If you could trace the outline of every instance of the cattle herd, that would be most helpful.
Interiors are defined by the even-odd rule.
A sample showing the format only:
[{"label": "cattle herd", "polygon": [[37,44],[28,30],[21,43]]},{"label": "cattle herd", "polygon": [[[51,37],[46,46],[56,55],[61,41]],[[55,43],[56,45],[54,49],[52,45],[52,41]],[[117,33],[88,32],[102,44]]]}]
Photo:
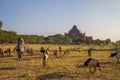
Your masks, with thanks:
[{"label": "cattle herd", "polygon": [[[70,51],[73,51],[69,49],[66,49],[66,50],[62,50],[62,48],[60,47],[58,49],[50,50],[48,48],[46,49],[44,47],[41,47],[39,51],[42,54],[42,57],[43,57],[43,67],[46,67],[46,64],[48,59],[48,54],[49,52],[53,52],[53,54],[57,58],[58,57],[58,51],[59,53],[63,53],[63,54],[70,54]],[[92,73],[94,73],[96,71],[96,68],[98,67],[101,73],[101,67],[100,66],[99,60],[93,58],[89,58],[84,62],[84,64],[82,65],[89,67],[89,69],[91,73],[91,68],[94,68],[94,71]],[[10,56],[11,55],[11,52],[12,51],[11,48],[7,48],[4,50],[2,48],[0,48],[0,55],[1,57],[6,55],[6,56]],[[115,53],[111,53],[109,57],[115,57],[117,59],[117,62],[116,62],[117,65],[119,63],[119,59],[120,59],[120,53],[115,52]],[[33,56],[34,55],[34,49],[31,47],[31,48],[26,48],[25,51],[29,56]],[[90,57],[91,54],[91,51],[88,50],[88,53],[90,53],[90,55],[88,54],[88,56]],[[16,51],[16,48],[13,49],[13,51]],[[76,51],[80,52],[79,50]]]},{"label": "cattle herd", "polygon": [[11,55],[11,48],[8,48],[4,50],[1,48],[0,49],[0,54],[2,57],[5,53],[8,57],[9,56]]}]

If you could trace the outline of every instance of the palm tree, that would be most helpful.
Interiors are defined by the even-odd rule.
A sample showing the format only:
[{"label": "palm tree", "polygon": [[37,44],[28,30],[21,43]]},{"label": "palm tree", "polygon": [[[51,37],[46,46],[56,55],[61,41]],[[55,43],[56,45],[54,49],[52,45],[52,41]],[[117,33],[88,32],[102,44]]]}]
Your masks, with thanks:
[{"label": "palm tree", "polygon": [[3,22],[1,20],[0,23],[0,31],[2,28]]}]

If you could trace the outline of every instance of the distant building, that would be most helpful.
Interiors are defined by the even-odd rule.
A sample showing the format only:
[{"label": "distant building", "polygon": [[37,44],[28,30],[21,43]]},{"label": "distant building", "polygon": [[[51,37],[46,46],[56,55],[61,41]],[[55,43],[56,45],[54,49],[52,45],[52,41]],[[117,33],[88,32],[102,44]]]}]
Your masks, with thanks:
[{"label": "distant building", "polygon": [[71,39],[75,40],[82,39],[86,39],[86,34],[81,32],[77,27],[75,24],[72,29],[67,33],[65,33],[65,36],[69,36]]},{"label": "distant building", "polygon": [[65,33],[65,37],[66,36],[70,37],[73,41],[77,41],[76,40],[80,42],[89,42],[93,41],[93,37],[91,36],[86,36],[86,33],[83,33],[78,29],[76,25],[74,25],[71,30],[67,33]]}]

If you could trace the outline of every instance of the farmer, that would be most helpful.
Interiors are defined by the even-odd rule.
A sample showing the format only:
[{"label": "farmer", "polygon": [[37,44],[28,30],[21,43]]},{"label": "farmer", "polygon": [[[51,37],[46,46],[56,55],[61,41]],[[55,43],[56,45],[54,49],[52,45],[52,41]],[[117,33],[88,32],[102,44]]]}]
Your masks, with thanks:
[{"label": "farmer", "polygon": [[46,49],[43,47],[41,47],[40,50],[41,54],[42,52],[43,58],[43,67],[46,67],[47,62],[48,58],[48,50],[44,50]]},{"label": "farmer", "polygon": [[62,53],[62,48],[63,47],[59,46],[59,52]]},{"label": "farmer", "polygon": [[24,39],[21,37],[19,37],[18,40],[16,47],[16,51],[18,52],[18,60],[21,60],[22,59],[22,55],[24,51],[25,47],[24,43]]}]

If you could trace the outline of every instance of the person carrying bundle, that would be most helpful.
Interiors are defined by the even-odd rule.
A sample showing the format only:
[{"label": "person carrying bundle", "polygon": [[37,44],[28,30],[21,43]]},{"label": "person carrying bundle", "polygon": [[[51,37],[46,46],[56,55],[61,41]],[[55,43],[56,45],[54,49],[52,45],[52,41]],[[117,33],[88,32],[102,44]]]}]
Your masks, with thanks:
[{"label": "person carrying bundle", "polygon": [[19,37],[18,40],[16,47],[16,50],[18,54],[18,60],[22,60],[22,55],[24,51],[25,47],[24,40],[22,37]]}]

